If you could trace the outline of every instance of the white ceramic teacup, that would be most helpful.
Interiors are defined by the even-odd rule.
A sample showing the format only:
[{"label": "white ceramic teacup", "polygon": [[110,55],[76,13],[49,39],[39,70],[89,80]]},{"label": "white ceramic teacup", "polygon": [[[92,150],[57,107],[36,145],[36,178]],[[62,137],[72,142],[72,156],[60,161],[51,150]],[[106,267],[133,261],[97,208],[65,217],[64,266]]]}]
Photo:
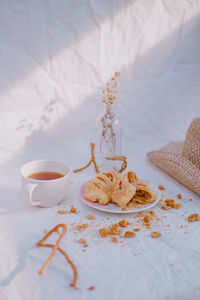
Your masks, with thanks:
[{"label": "white ceramic teacup", "polygon": [[[48,207],[52,207],[56,205],[65,198],[69,190],[70,186],[71,168],[65,164],[61,162],[54,160],[37,160],[24,164],[20,170],[21,179],[23,191],[24,191],[25,195],[33,206]],[[54,172],[59,173],[64,176],[56,179],[46,180],[41,180],[29,178],[30,175],[39,172]]]}]

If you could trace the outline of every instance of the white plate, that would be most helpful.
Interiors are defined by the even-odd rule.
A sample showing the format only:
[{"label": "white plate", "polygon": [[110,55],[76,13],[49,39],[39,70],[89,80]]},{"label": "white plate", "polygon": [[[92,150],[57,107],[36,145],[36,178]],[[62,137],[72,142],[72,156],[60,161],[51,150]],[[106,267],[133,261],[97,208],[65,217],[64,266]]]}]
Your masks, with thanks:
[{"label": "white plate", "polygon": [[[110,203],[106,205],[102,205],[96,202],[91,202],[87,200],[84,198],[84,194],[86,189],[86,185],[91,181],[86,181],[88,182],[83,183],[81,187],[80,188],[80,198],[82,202],[91,207],[98,210],[110,213],[119,213],[123,214],[139,212],[149,209],[153,207],[157,204],[160,199],[160,194],[158,189],[150,183],[148,182],[148,186],[154,191],[156,195],[156,199],[155,202],[147,204],[148,205],[142,205],[141,207],[133,208],[134,209],[121,210],[123,209],[115,204],[111,203]],[[146,183],[147,185],[147,182],[145,182]]]}]

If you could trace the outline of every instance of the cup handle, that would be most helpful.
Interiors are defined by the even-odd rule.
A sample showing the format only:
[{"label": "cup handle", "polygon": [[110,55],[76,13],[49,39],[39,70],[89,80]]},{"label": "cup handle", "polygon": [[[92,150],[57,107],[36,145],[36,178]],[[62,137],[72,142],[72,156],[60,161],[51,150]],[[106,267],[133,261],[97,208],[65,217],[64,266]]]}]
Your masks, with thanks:
[{"label": "cup handle", "polygon": [[40,201],[36,200],[33,200],[33,194],[37,187],[37,185],[35,184],[30,184],[32,183],[26,185],[26,190],[28,194],[29,200],[29,201],[33,207],[34,206],[40,205]]}]

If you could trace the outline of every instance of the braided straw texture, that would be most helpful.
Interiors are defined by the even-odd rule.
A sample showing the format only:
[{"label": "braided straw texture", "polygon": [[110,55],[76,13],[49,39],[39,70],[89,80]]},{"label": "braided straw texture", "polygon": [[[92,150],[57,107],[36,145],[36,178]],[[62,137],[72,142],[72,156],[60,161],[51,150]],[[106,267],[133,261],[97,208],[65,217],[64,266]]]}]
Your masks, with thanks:
[{"label": "braided straw texture", "polygon": [[197,118],[193,120],[187,132],[186,137],[185,143],[183,149],[183,156],[189,160],[197,167],[200,169],[200,118]]},{"label": "braided straw texture", "polygon": [[165,146],[159,150],[147,153],[147,155],[152,162],[164,171],[170,175],[191,190],[200,195],[200,118],[196,118],[191,123],[187,132],[185,142],[174,142],[170,144]]}]

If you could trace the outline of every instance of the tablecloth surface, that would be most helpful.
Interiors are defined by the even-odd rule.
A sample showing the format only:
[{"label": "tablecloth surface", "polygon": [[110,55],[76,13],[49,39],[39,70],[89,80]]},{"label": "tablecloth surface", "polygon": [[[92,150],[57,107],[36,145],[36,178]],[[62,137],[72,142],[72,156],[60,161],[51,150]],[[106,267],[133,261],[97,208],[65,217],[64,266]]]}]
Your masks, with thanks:
[{"label": "tablecloth surface", "polygon": [[[200,299],[200,282],[199,277],[200,261],[199,222],[188,223],[187,216],[199,212],[200,198],[154,166],[146,157],[147,152],[158,148],[172,141],[183,140],[188,127],[192,119],[199,116],[200,108],[200,0],[148,0],[104,0],[16,1],[0,1],[0,220],[0,299],[9,300],[27,299],[31,300],[71,299],[156,300]],[[83,166],[90,158],[90,142],[96,142],[97,130],[95,125],[97,116],[102,112],[102,90],[115,71],[120,71],[118,102],[118,109],[123,130],[123,154],[127,156],[129,169],[133,169],[140,178],[148,179],[155,185],[162,184],[166,189],[163,193],[164,198],[172,198],[183,205],[180,210],[163,211],[158,206],[153,209],[160,221],[154,221],[150,231],[141,225],[141,231],[137,233],[135,238],[121,239],[123,243],[114,244],[109,237],[104,239],[99,236],[98,229],[123,219],[121,215],[111,215],[93,210],[80,202],[79,189],[81,184],[96,174],[92,166],[81,173],[72,174],[71,192],[59,207],[69,209],[73,205],[79,210],[78,214],[59,215],[56,207],[43,209],[36,207],[32,208],[23,200],[19,176],[19,170],[22,165],[30,160],[51,158],[70,164],[73,169]],[[77,266],[78,274],[77,291],[69,286],[73,275],[71,270],[60,253],[56,255],[42,276],[38,276],[38,271],[50,253],[50,249],[36,248],[36,243],[44,235],[44,229],[48,230],[59,223],[67,224],[68,232],[61,244]],[[89,223],[89,228],[81,233],[76,233],[75,224]],[[136,220],[132,214],[125,218],[134,224],[129,225],[130,230],[136,227]],[[160,239],[151,239],[151,230],[162,232]],[[82,236],[89,243],[87,248],[76,241]],[[85,218],[89,214],[95,215],[96,221],[90,221]],[[182,200],[175,198],[178,193],[182,194]],[[89,290],[89,286],[94,286],[95,290]],[[52,239],[55,243],[56,235]]]}]

